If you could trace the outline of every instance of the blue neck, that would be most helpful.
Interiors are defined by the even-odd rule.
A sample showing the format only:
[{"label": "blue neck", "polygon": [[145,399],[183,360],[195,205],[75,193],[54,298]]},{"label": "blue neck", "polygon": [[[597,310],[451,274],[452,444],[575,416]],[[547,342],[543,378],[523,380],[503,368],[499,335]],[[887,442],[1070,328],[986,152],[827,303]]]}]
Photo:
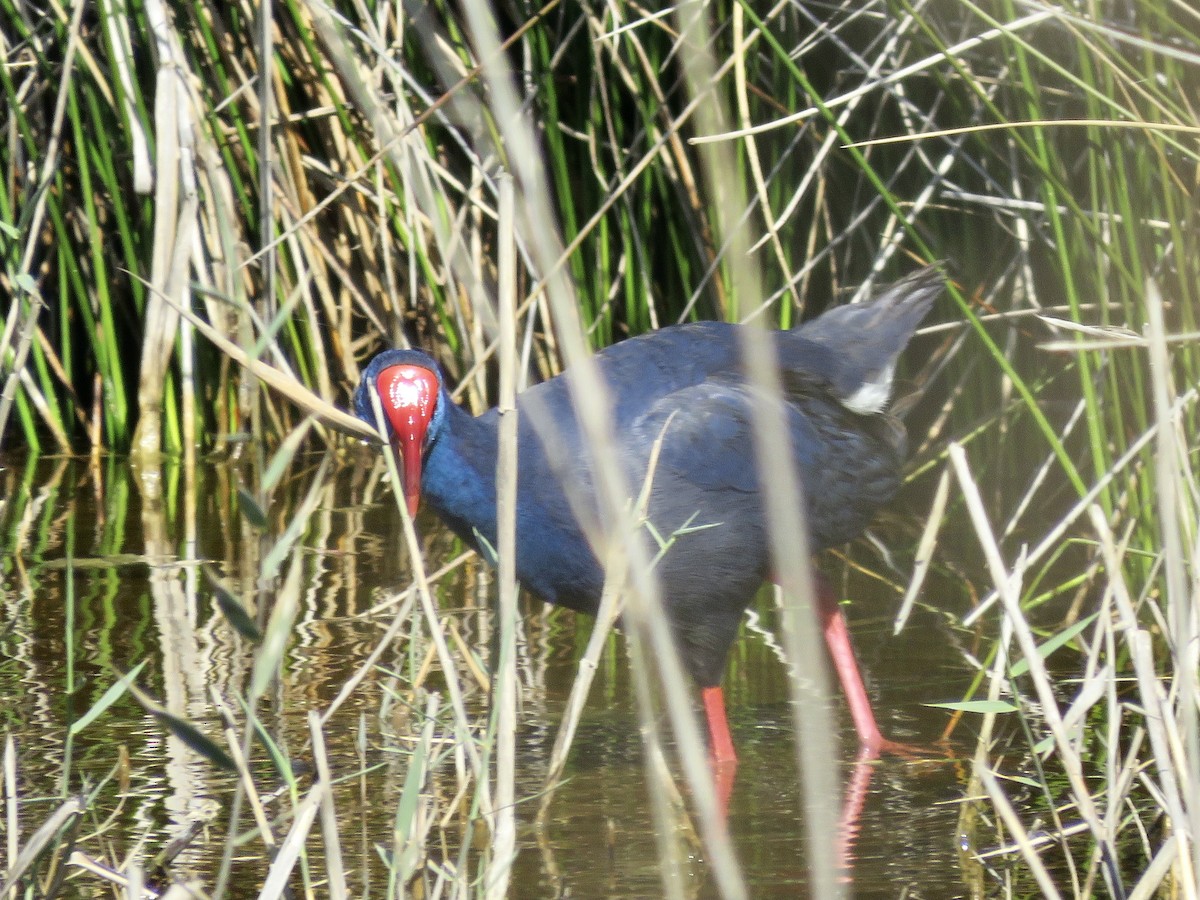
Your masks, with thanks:
[{"label": "blue neck", "polygon": [[433,443],[427,451],[422,474],[422,497],[461,538],[479,550],[474,532],[476,528],[494,548],[496,541],[496,502],[495,465],[497,441],[496,417],[493,411],[476,418],[460,408],[443,392],[441,402],[445,411]]},{"label": "blue neck", "polygon": [[[603,583],[603,573],[578,525],[561,514],[570,508],[566,499],[556,487],[545,460],[538,451],[533,434],[523,429],[518,444],[520,456],[516,516],[517,541],[516,558],[518,580],[544,600],[594,614]],[[452,403],[443,392],[443,414],[434,439],[426,453],[422,487],[423,498],[453,531],[491,563],[493,556],[477,539],[477,534],[494,550],[497,546],[497,503],[495,466],[498,442],[498,413],[493,408],[476,419]]]}]

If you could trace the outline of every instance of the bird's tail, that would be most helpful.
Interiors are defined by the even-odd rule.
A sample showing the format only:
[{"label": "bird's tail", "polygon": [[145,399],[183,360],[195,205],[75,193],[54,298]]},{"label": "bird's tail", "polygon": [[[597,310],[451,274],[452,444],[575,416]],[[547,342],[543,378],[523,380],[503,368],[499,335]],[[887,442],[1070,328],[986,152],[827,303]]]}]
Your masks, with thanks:
[{"label": "bird's tail", "polygon": [[796,329],[791,333],[828,348],[835,363],[829,382],[841,402],[854,411],[866,414],[880,412],[890,397],[892,377],[896,361],[943,287],[944,276],[939,266],[935,264],[923,268],[886,287],[870,301],[835,307]]}]

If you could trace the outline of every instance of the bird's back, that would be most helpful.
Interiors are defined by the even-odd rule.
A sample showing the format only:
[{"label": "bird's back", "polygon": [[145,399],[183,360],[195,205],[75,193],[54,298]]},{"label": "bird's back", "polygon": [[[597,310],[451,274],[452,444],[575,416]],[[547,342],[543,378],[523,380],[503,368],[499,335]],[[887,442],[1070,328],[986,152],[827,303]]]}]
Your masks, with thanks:
[{"label": "bird's back", "polygon": [[[895,363],[943,286],[939,269],[930,265],[889,286],[869,302],[836,306],[790,330],[771,332],[784,389],[790,401],[802,406],[814,396],[826,396],[857,413],[880,413],[886,405]],[[613,345],[595,355],[594,361],[608,389],[614,428],[619,429],[643,416],[649,408],[678,391],[703,385],[744,381],[740,333],[744,326],[718,322],[700,322],[663,328]],[[577,425],[568,386],[571,377],[571,372],[541,384],[524,393],[523,400],[545,405],[555,419],[573,430]]]}]

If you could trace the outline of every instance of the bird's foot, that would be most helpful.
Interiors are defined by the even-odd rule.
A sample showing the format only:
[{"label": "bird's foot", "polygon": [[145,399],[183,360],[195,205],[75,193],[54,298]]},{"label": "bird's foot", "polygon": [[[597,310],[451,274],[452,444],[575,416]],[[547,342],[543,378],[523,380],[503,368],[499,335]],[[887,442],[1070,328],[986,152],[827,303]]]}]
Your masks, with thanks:
[{"label": "bird's foot", "polygon": [[899,757],[911,762],[927,762],[937,760],[954,758],[955,754],[945,741],[925,745],[911,744],[890,740],[877,733],[868,739],[860,741],[857,761],[861,762],[874,760],[884,756]]}]

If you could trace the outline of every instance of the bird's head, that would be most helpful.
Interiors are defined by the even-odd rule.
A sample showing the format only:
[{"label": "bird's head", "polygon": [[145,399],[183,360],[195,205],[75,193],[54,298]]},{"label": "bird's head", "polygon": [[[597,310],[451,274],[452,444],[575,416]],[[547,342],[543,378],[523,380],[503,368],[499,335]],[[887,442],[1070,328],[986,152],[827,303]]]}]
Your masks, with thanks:
[{"label": "bird's head", "polygon": [[[382,427],[396,456],[403,483],[404,493],[410,514],[416,516],[420,496],[423,459],[426,450],[434,440],[444,415],[441,375],[437,364],[428,354],[414,350],[388,350],[373,358],[364,371],[354,399],[356,414],[373,427]],[[377,392],[384,422],[377,423],[371,396],[372,388]]]}]

